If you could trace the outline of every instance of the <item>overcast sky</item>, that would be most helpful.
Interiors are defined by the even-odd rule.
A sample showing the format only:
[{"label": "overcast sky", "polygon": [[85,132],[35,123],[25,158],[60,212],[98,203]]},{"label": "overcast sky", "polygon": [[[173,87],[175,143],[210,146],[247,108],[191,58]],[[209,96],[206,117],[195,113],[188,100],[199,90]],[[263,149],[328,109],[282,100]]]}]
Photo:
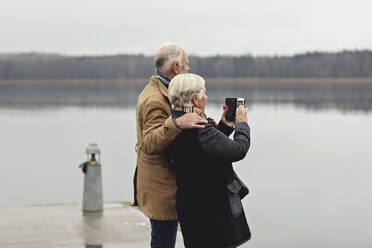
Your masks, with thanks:
[{"label": "overcast sky", "polygon": [[256,55],[291,54],[308,51],[338,51],[344,49],[372,49],[372,0],[366,0],[216,0],[68,0],[0,0],[0,53],[17,52],[48,52],[78,55],[85,54],[114,54],[119,53],[142,54],[153,54],[162,43],[170,41],[180,44],[190,54],[204,55],[223,54],[230,54],[234,55],[250,53]]}]

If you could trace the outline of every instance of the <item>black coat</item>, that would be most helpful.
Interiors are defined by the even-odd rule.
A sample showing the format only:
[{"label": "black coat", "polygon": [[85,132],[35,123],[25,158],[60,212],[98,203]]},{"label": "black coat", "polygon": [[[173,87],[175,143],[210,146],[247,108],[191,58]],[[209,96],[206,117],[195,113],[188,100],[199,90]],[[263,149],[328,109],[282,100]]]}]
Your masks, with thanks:
[{"label": "black coat", "polygon": [[[250,131],[248,125],[244,123],[237,124],[233,140],[228,137],[234,129],[220,122],[217,127],[211,123],[205,124],[205,128],[184,130],[181,133],[168,149],[167,153],[175,167],[177,184],[177,212],[186,248],[212,247],[216,248],[235,247],[249,240],[251,236],[239,195],[227,187],[234,178],[232,162],[241,160],[245,157],[250,145]],[[174,111],[173,116],[178,117],[185,113],[180,111]]]}]

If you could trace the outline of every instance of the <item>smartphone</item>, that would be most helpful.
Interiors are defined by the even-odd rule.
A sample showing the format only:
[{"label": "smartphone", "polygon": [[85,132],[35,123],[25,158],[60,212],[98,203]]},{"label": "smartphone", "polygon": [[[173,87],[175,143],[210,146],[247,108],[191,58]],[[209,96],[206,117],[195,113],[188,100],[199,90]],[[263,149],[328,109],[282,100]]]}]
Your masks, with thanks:
[{"label": "smartphone", "polygon": [[246,106],[246,102],[245,98],[238,98],[237,101],[237,107],[240,107],[238,106],[243,105],[245,108]]},{"label": "smartphone", "polygon": [[236,117],[237,100],[239,100],[236,98],[225,98],[225,105],[229,106],[226,114],[226,120],[229,121],[234,122]]}]

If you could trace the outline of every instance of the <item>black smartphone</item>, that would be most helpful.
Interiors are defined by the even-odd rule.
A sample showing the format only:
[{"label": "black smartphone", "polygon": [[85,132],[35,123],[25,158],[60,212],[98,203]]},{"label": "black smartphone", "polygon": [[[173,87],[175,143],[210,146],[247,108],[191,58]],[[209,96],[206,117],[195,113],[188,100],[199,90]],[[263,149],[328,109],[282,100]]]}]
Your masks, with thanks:
[{"label": "black smartphone", "polygon": [[225,98],[225,105],[229,106],[226,114],[226,120],[231,122],[235,121],[236,115],[237,102],[237,98]]}]

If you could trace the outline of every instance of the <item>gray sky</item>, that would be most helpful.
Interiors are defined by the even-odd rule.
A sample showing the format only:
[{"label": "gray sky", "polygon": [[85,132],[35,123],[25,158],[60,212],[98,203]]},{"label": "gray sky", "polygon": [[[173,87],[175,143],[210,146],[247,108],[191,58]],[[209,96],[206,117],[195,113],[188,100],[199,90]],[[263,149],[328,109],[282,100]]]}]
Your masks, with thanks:
[{"label": "gray sky", "polygon": [[146,0],[11,0],[0,0],[0,53],[15,52],[55,52],[67,54],[96,54],[135,53],[153,54],[163,42],[172,41],[183,46],[188,53],[201,55],[224,54],[282,55],[308,51],[338,51],[344,49],[372,49],[372,1],[368,0],[232,0]]}]

